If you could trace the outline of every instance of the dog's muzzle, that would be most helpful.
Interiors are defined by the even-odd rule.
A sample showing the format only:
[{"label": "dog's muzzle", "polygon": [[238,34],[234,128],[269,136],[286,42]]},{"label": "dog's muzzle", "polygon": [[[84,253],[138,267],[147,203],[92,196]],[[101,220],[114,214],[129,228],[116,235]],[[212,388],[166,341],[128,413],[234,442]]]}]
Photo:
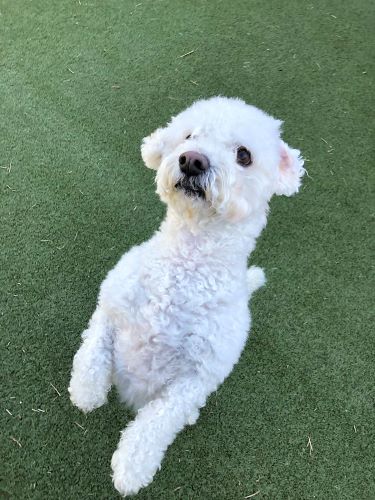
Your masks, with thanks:
[{"label": "dog's muzzle", "polygon": [[204,177],[210,166],[208,158],[202,154],[194,151],[188,151],[180,155],[179,160],[180,171],[183,175],[177,183],[175,187],[184,191],[187,196],[205,198],[205,192],[202,183]]}]

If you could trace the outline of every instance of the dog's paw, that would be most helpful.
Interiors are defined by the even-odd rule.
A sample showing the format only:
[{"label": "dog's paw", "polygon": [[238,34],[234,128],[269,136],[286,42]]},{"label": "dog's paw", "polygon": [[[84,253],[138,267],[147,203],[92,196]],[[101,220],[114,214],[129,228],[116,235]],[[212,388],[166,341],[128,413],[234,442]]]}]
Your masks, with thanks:
[{"label": "dog's paw", "polygon": [[69,389],[71,402],[85,413],[89,412],[101,406],[107,402],[107,395],[111,387],[111,356],[108,352],[101,349],[94,343],[86,340],[81,346],[74,357],[70,384]]},{"label": "dog's paw", "polygon": [[[122,439],[117,450],[113,453],[111,464],[113,472],[112,478],[114,485],[118,492],[124,496],[133,495],[137,493],[142,488],[151,483],[155,474],[160,467],[160,460],[152,452],[148,453],[144,453],[138,447],[137,451],[130,443],[128,447],[126,440]],[[139,442],[139,447],[143,446]]]},{"label": "dog's paw", "polygon": [[70,395],[70,399],[73,405],[77,407],[85,413],[87,413],[101,406],[107,402],[107,393],[105,393],[98,391],[98,388],[91,383],[84,382],[73,374],[68,390]]}]

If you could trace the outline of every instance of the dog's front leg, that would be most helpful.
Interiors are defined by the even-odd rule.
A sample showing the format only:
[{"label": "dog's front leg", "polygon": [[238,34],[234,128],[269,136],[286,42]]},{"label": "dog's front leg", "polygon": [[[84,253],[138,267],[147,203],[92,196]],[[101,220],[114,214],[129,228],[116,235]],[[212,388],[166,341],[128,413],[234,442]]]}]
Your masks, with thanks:
[{"label": "dog's front leg", "polygon": [[91,318],[88,329],[83,332],[82,337],[83,341],[73,360],[73,366],[69,390],[72,403],[86,413],[104,404],[107,399],[107,394],[111,386],[112,374],[112,326],[106,314],[98,307]]},{"label": "dog's front leg", "polygon": [[207,396],[217,387],[211,383],[207,385],[204,380],[188,379],[169,386],[162,396],[152,401],[140,409],[135,419],[123,432],[117,449],[112,458],[113,479],[116,489],[123,495],[135,494],[143,487],[148,485],[152,480],[154,475],[160,467],[166,449],[174,440],[177,434],[188,424],[197,419],[199,410],[205,403]]}]

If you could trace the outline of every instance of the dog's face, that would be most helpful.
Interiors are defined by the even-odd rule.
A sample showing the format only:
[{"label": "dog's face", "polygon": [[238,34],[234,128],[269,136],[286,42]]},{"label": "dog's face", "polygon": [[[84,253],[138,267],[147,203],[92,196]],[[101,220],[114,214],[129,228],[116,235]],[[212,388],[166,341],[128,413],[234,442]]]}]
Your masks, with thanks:
[{"label": "dog's face", "polygon": [[289,196],[297,192],[304,172],[303,163],[298,150],[292,149],[280,139],[280,121],[276,120],[258,109],[237,99],[216,97],[206,100],[198,101],[177,116],[164,128],[157,129],[153,134],[143,140],[142,149],[143,160],[148,167],[157,170],[157,191],[163,201],[181,211],[196,211],[211,216],[219,216],[234,222],[243,220],[256,211],[268,207],[268,202],[273,194],[283,194]]}]

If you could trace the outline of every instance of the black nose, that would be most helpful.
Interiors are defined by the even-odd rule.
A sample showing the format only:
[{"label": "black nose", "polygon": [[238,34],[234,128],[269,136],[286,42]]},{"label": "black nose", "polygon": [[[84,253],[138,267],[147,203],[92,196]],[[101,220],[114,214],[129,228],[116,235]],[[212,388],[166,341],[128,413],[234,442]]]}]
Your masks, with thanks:
[{"label": "black nose", "polygon": [[180,155],[179,160],[180,169],[185,175],[189,176],[196,176],[202,173],[208,169],[210,165],[207,157],[197,152],[193,151],[187,151]]}]

